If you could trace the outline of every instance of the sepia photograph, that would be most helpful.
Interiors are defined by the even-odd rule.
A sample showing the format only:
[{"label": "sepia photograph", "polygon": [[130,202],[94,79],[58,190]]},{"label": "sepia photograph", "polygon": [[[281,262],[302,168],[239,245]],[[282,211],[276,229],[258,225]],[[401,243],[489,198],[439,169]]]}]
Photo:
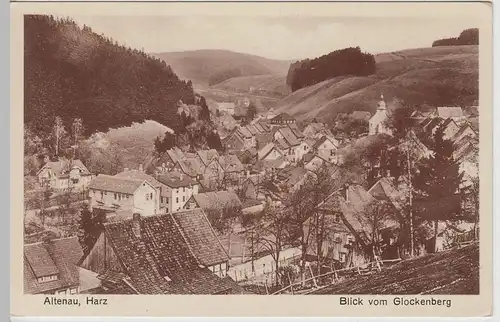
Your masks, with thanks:
[{"label": "sepia photograph", "polygon": [[492,106],[480,99],[480,36],[485,31],[478,15],[359,15],[272,15],[217,14],[175,15],[79,11],[53,11],[23,13],[21,42],[22,80],[23,181],[22,250],[22,294],[43,296],[43,305],[96,305],[109,295],[262,295],[269,299],[277,295],[342,295],[339,305],[356,305],[356,295],[391,295],[393,305],[451,306],[451,300],[442,295],[483,295],[480,285],[480,244],[492,245],[490,239],[480,239],[480,229],[490,229],[491,213],[480,213],[480,188],[491,170],[480,166],[480,113],[491,113]]}]

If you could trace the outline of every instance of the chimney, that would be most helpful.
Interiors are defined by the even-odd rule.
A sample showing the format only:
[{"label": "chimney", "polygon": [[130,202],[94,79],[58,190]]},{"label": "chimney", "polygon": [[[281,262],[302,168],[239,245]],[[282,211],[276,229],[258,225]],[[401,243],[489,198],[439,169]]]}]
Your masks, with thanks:
[{"label": "chimney", "polygon": [[140,238],[141,236],[141,216],[139,213],[135,213],[133,214],[132,223],[132,231],[135,237]]},{"label": "chimney", "polygon": [[139,166],[139,171],[143,172],[143,166],[141,163]]}]

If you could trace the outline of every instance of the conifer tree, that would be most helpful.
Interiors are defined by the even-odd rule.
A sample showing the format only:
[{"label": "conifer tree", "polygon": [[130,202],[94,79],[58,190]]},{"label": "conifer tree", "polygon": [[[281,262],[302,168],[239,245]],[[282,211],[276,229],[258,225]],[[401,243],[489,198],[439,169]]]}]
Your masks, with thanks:
[{"label": "conifer tree", "polygon": [[435,132],[432,149],[434,153],[429,159],[423,160],[418,167],[418,171],[414,180],[414,186],[416,191],[415,206],[417,214],[422,219],[430,222],[434,222],[434,237],[437,237],[439,221],[450,220],[455,219],[461,211],[460,184],[462,180],[462,175],[459,171],[459,166],[453,157],[453,145],[451,141],[444,139],[444,129],[441,125]]}]

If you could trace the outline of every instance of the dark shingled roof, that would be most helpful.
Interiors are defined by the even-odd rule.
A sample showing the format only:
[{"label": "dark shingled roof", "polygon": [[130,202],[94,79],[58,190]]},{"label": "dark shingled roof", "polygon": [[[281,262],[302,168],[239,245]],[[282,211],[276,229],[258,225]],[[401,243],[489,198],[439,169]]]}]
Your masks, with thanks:
[{"label": "dark shingled roof", "polygon": [[290,128],[286,127],[282,127],[284,128],[280,128],[279,131],[283,136],[287,143],[291,146],[295,146],[300,144],[300,140],[299,142],[298,139],[295,135]]},{"label": "dark shingled roof", "polygon": [[70,168],[78,168],[82,170],[82,175],[91,175],[90,171],[86,168],[84,164],[78,159],[72,161],[70,160],[64,160],[47,162],[38,172],[40,172],[45,168],[49,168],[53,171],[56,176],[57,177],[61,177],[69,174]]},{"label": "dark shingled roof", "polygon": [[232,292],[231,286],[224,280],[215,275],[207,268],[202,268],[194,256],[172,214],[165,214],[140,218],[140,237],[133,234],[132,227],[133,219],[109,224],[105,224],[105,234],[130,279],[130,285],[140,294],[216,294]]},{"label": "dark shingled roof", "polygon": [[[82,249],[76,236],[69,238],[65,238],[52,240],[46,243],[43,242],[24,245],[24,292],[28,294],[38,294],[55,290],[79,285],[79,269],[77,266],[78,261],[83,255]],[[44,276],[54,275],[58,275],[57,280],[42,282],[38,282],[38,278]]]},{"label": "dark shingled roof", "polygon": [[201,263],[206,266],[210,266],[228,261],[229,257],[225,251],[210,224],[207,218],[201,209],[195,209],[178,212],[173,214],[175,221],[179,225],[183,235],[190,249]]}]

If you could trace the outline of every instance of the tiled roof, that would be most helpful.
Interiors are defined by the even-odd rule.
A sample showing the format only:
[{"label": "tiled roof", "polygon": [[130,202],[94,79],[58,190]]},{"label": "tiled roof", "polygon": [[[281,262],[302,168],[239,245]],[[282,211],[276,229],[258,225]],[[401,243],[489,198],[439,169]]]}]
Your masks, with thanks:
[{"label": "tiled roof", "polygon": [[300,144],[300,142],[290,128],[286,127],[282,127],[284,128],[280,128],[279,131],[283,136],[288,144],[291,146],[295,146]]},{"label": "tiled roof", "polygon": [[245,127],[240,127],[238,130],[238,132],[243,136],[241,137],[247,138],[251,138],[253,136],[251,132]]},{"label": "tiled roof", "polygon": [[230,154],[226,155],[224,155],[219,158],[219,163],[224,171],[227,172],[239,172],[244,171],[244,167],[240,160],[238,159],[236,155]]},{"label": "tiled roof", "polygon": [[188,176],[179,172],[175,171],[171,171],[171,172],[159,174],[157,178],[160,182],[169,187],[174,188],[185,187],[190,186],[196,184],[196,181],[195,181]]},{"label": "tiled roof", "polygon": [[185,159],[178,161],[178,163],[182,170],[185,174],[191,177],[195,177],[203,174],[202,166],[201,165],[196,158],[185,158]]},{"label": "tiled roof", "polygon": [[266,121],[259,121],[258,123],[260,124],[265,131],[266,132],[270,132],[271,130],[271,128]]},{"label": "tiled roof", "polygon": [[79,159],[78,159],[71,161],[72,160],[67,160],[55,161],[47,162],[39,171],[39,172],[44,168],[50,168],[54,174],[58,177],[64,176],[69,174],[70,166],[72,167],[70,168],[78,168],[82,171],[81,175],[90,175],[91,173]]},{"label": "tiled roof", "polygon": [[126,268],[126,273],[130,279],[130,285],[140,294],[215,294],[230,291],[231,287],[220,278],[215,275],[206,268],[201,268],[193,254],[172,214],[140,217],[140,236],[136,236],[132,230],[133,220],[123,221],[109,224],[105,224],[105,233],[123,267]]},{"label": "tiled roof", "polygon": [[218,158],[219,156],[218,152],[214,149],[209,149],[211,150],[200,150],[196,152],[206,167],[214,158]]},{"label": "tiled roof", "polygon": [[[82,249],[76,236],[69,238],[65,238],[52,240],[46,243],[28,244],[24,246],[24,292],[30,294],[35,294],[47,292],[53,290],[75,286],[79,285],[79,271],[77,265],[78,262],[83,255]],[[58,274],[57,280],[42,282],[38,282],[38,278],[44,276],[53,275]]]},{"label": "tiled roof", "polygon": [[266,131],[262,125],[263,124],[261,124],[258,122],[254,124],[255,128],[260,132],[258,133],[262,133],[266,132]]},{"label": "tiled roof", "polygon": [[259,146],[263,146],[273,141],[273,135],[270,133],[259,133],[261,134],[257,134],[255,138],[257,143]]},{"label": "tiled roof", "polygon": [[254,135],[260,132],[254,127],[254,126],[250,124],[251,125],[247,125],[246,128],[252,135]]},{"label": "tiled roof", "polygon": [[149,183],[156,188],[161,188],[162,194],[163,196],[164,190],[166,193],[165,185],[153,177],[141,171],[137,170],[127,170],[129,171],[124,171],[115,175],[115,177],[120,178],[125,178],[139,180],[145,180]]},{"label": "tiled roof", "polygon": [[89,189],[93,189],[114,192],[124,193],[129,194],[133,194],[146,180],[139,179],[135,179],[123,178],[101,174],[94,178],[89,185]]},{"label": "tiled roof", "polygon": [[281,138],[275,141],[275,143],[277,148],[281,150],[286,150],[290,148],[291,147],[287,142],[287,141],[282,138]]},{"label": "tiled roof", "polygon": [[288,126],[291,130],[294,135],[298,138],[304,138],[305,136],[301,131],[296,123],[290,123],[292,124],[288,124]]},{"label": "tiled roof", "polygon": [[476,131],[468,124],[467,123],[463,125],[462,126],[457,133],[453,136],[452,140],[455,141],[460,140],[463,138],[464,134],[467,129],[468,128],[474,132],[474,135],[477,135]]},{"label": "tiled roof", "polygon": [[179,225],[183,235],[190,249],[201,264],[209,266],[229,261],[229,257],[225,251],[210,224],[207,218],[201,209],[194,209],[173,213],[173,216],[177,224]]},{"label": "tiled roof", "polygon": [[258,159],[260,160],[266,157],[275,147],[273,143],[268,143],[268,144],[258,151]]}]

